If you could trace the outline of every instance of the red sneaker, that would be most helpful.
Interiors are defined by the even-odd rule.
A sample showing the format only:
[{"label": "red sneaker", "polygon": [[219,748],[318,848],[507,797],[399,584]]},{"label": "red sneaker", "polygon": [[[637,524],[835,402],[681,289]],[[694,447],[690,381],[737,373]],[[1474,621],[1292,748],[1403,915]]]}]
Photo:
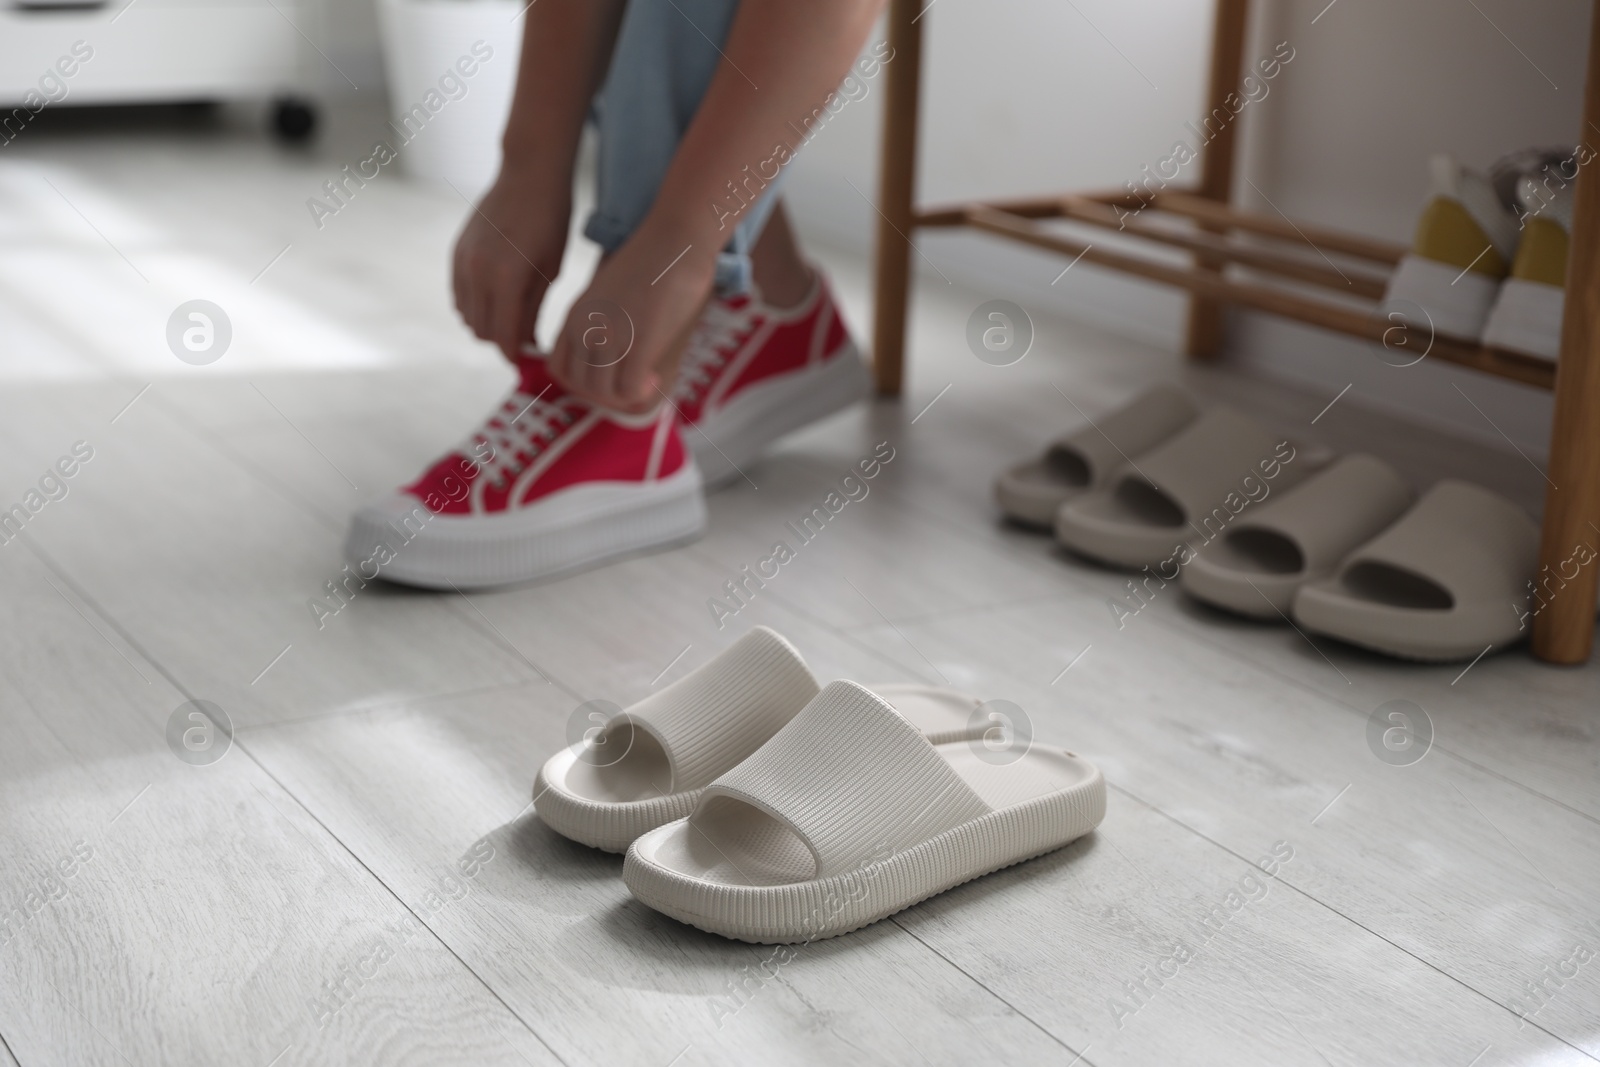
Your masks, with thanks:
[{"label": "red sneaker", "polygon": [[376,577],[430,588],[481,587],[540,578],[603,562],[619,556],[690,539],[704,531],[706,519],[700,474],[680,435],[675,413],[668,404],[639,417],[600,409],[570,395],[548,375],[543,357],[519,357],[520,384],[479,430],[410,485],[356,512],[346,544],[346,557],[362,579]]},{"label": "red sneaker", "polygon": [[764,303],[758,293],[710,301],[687,346],[673,398],[686,423],[685,436],[708,487],[731,481],[774,440],[865,398],[872,388],[869,373],[839,314],[827,286],[818,271],[810,294],[794,309],[778,309]]}]

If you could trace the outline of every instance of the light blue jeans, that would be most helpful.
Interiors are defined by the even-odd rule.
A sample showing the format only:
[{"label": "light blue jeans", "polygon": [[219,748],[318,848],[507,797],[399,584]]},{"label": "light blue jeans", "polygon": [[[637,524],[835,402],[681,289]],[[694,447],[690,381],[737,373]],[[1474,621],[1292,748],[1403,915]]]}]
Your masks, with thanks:
[{"label": "light blue jeans", "polygon": [[[585,234],[609,254],[621,246],[648,214],[681,140],[695,114],[722,57],[722,50],[739,0],[628,0],[606,78],[594,102],[594,118],[599,134],[596,208],[585,224]],[[783,176],[781,171],[744,213],[718,259],[715,284],[718,295],[745,293],[751,285],[750,252],[771,214]],[[703,209],[715,213],[713,204]]]}]

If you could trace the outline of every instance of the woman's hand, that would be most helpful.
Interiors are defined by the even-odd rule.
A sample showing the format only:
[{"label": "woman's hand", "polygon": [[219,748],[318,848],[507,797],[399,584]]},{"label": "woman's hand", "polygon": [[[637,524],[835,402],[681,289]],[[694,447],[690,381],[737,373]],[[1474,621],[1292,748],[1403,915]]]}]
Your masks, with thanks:
[{"label": "woman's hand", "polygon": [[523,343],[532,340],[540,306],[550,284],[559,271],[567,240],[571,209],[570,179],[508,162],[487,194],[472,213],[456,243],[453,259],[453,286],[457,310],[478,338],[494,342],[508,358],[518,354]]},{"label": "woman's hand", "polygon": [[681,231],[645,222],[615,254],[603,261],[586,292],[576,301],[551,351],[549,368],[553,376],[574,393],[599,406],[629,412],[647,411],[670,393],[682,347],[712,290],[718,248],[702,240],[700,248]]},{"label": "woman's hand", "polygon": [[[644,411],[670,392],[683,346],[711,291],[718,255],[747,204],[740,196],[733,211],[728,190],[751,168],[786,151],[793,155],[794,116],[812,114],[826,104],[865,42],[884,0],[741,0],[725,45],[724,56],[680,143],[645,220],[599,270],[568,318],[551,352],[550,372],[573,392],[596,404],[626,411]],[[559,143],[576,145],[575,130]]]}]

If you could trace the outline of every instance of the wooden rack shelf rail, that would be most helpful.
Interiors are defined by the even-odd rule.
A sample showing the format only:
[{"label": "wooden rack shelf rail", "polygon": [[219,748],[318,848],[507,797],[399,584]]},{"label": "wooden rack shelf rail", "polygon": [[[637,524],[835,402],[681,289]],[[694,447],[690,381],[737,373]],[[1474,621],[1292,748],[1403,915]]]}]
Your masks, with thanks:
[{"label": "wooden rack shelf rail", "polygon": [[[1600,180],[1588,169],[1579,174],[1561,359],[1556,363],[1438,335],[1391,320],[1378,312],[1389,274],[1408,249],[1400,245],[1283,218],[1246,212],[1231,205],[1236,131],[1230,123],[1203,149],[1199,185],[1191,190],[1167,189],[1143,198],[1124,191],[1082,193],[918,209],[914,201],[921,39],[919,0],[890,0],[889,35],[895,61],[888,65],[877,240],[874,371],[880,393],[898,395],[902,382],[912,234],[919,228],[967,227],[1181,289],[1192,295],[1185,348],[1193,359],[1214,359],[1223,345],[1223,308],[1230,306],[1274,314],[1382,345],[1395,363],[1436,359],[1556,392],[1540,564],[1561,579],[1533,621],[1533,654],[1551,663],[1583,663],[1592,649],[1599,565],[1565,573],[1579,543],[1600,548]],[[1208,98],[1216,108],[1241,80],[1249,0],[1217,0]],[[1600,127],[1600,0],[1595,1],[1584,119]],[[1116,248],[1077,239],[1052,221],[1120,231]],[[1190,256],[1187,266],[1123,250],[1137,244],[1177,250]],[[1307,294],[1309,287],[1342,294],[1340,302]],[[1253,273],[1249,280],[1228,272],[1233,265]],[[1305,255],[1308,244],[1322,255],[1320,262]],[[1348,261],[1336,267],[1327,253]]]},{"label": "wooden rack shelf rail", "polygon": [[[1131,209],[1137,205],[1110,197],[1066,195],[1055,200],[1048,214],[1037,201],[1027,202],[1028,213],[980,204],[916,214],[917,227],[966,226],[1187,290],[1198,296],[1287,317],[1386,346],[1395,362],[1438,358],[1542,388],[1554,388],[1555,364],[1530,356],[1466,343],[1398,323],[1379,314],[1376,306],[1384,294],[1388,271],[1334,268],[1200,231],[1185,232],[1140,221],[1121,224],[1115,206]],[[1248,267],[1293,281],[1315,285],[1371,302],[1370,308],[1358,310],[1270,286],[1232,280],[1220,272],[1199,267],[1177,267],[1074,240],[1040,225],[1053,218],[1119,230],[1126,235],[1208,256],[1211,260]],[[1356,247],[1366,245],[1364,258],[1391,268],[1404,250],[1361,238],[1324,242],[1303,225],[1291,239],[1273,231],[1282,220],[1252,215],[1184,193],[1163,193],[1146,202],[1141,221],[1154,211],[1193,219],[1256,235],[1305,245],[1307,239],[1326,251],[1357,257]]]}]

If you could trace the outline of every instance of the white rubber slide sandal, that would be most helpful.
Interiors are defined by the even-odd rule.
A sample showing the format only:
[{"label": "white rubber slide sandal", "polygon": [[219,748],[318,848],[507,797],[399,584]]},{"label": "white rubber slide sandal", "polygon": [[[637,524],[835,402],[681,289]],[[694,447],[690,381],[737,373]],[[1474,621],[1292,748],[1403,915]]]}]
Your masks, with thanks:
[{"label": "white rubber slide sandal", "polygon": [[810,941],[848,933],[979,876],[1062,847],[1094,829],[1105,815],[1105,784],[1098,770],[1079,756],[1038,745],[996,750],[971,742],[935,746],[886,702],[855,682],[837,681],[826,687],[796,718],[750,758],[709,785],[691,815],[643,835],[633,843],[624,862],[623,878],[635,898],[664,914],[722,936],[765,944]]},{"label": "white rubber slide sandal", "polygon": [[1309,630],[1398,657],[1427,661],[1464,660],[1513,643],[1526,634],[1524,610],[1537,564],[1539,532],[1530,518],[1512,502],[1471,483],[1449,479],[1439,482],[1397,523],[1351,554],[1333,577],[1304,585],[1293,602],[1294,617]]},{"label": "white rubber slide sandal", "polygon": [[1128,567],[1158,566],[1188,556],[1187,542],[1219,537],[1242,511],[1306,479],[1326,458],[1271,434],[1257,422],[1230,408],[1218,406],[1207,411],[1174,437],[1115,472],[1104,487],[1065,502],[1056,514],[1056,538],[1067,547],[1103,562]]},{"label": "white rubber slide sandal", "polygon": [[1102,484],[1107,476],[1125,463],[1126,458],[1139,456],[1184,429],[1198,415],[1198,407],[1187,393],[1173,385],[1161,384],[1148,389],[1120,409],[1083,428],[1064,435],[1051,442],[1040,456],[1017,464],[995,477],[994,497],[1005,516],[1026,525],[1049,529],[1062,502]]},{"label": "white rubber slide sandal", "polygon": [[[575,841],[611,852],[623,852],[637,835],[691,813],[704,787],[758,749],[803,709],[819,690],[819,683],[794,647],[774,630],[758,626],[704,665],[624,710],[576,723],[583,735],[548,759],[536,776],[533,795],[537,814],[550,828]],[[946,688],[913,685],[885,685],[878,692],[919,729],[938,742],[977,736],[985,725],[977,699]]]},{"label": "white rubber slide sandal", "polygon": [[1182,569],[1181,588],[1202,601],[1248,616],[1275,619],[1288,616],[1296,592],[1303,584],[1329,576],[1351,551],[1393,524],[1415,500],[1415,492],[1390,465],[1369,454],[1349,454],[1286,493],[1244,513],[1222,535],[1198,547],[1196,555]]}]

